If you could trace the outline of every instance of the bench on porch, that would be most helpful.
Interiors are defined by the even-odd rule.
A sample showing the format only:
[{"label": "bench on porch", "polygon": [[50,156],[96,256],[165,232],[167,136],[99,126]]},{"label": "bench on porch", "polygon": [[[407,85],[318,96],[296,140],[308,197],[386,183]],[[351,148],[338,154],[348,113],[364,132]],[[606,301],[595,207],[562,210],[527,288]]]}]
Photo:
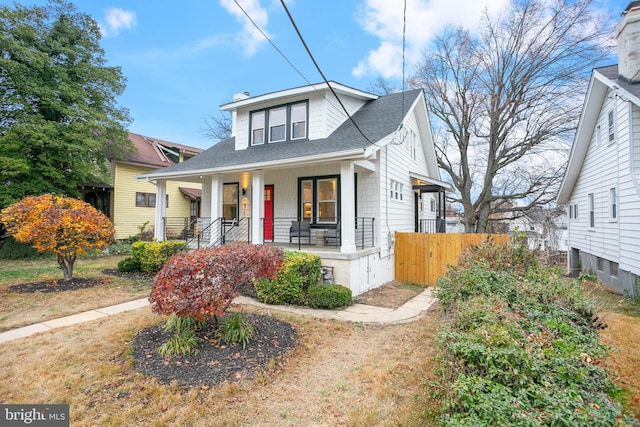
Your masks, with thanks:
[{"label": "bench on porch", "polygon": [[311,225],[309,221],[292,221],[292,224],[289,230],[289,244],[295,239],[300,240],[305,237],[308,241],[308,244],[311,244]]}]

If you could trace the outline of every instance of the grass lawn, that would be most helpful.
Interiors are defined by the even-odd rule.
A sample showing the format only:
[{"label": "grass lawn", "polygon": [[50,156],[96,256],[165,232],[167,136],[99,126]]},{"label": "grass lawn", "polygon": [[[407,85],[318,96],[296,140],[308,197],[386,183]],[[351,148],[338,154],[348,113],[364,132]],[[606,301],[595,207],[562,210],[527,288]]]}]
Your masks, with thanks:
[{"label": "grass lawn", "polygon": [[[422,426],[439,425],[432,414],[438,404],[438,390],[430,385],[438,379],[436,332],[440,321],[440,311],[436,304],[420,321],[400,325],[378,326],[314,319],[278,312],[245,307],[246,311],[275,316],[294,325],[300,340],[298,347],[283,360],[271,364],[253,380],[213,387],[187,388],[159,382],[134,371],[131,343],[140,330],[164,320],[146,308],[1,344],[0,361],[0,403],[70,403],[71,425],[206,426],[360,426],[383,425]],[[101,287],[54,294],[13,294],[5,292],[11,284],[61,277],[54,260],[31,262],[2,262],[0,266],[0,328],[8,329],[10,324],[21,325],[146,296],[150,285],[114,277],[112,283]],[[637,368],[640,357],[638,305],[604,290],[596,285],[587,285],[586,290],[598,298],[609,327],[600,333],[603,341],[620,349],[601,362],[612,372],[612,378],[628,391],[626,405],[640,417],[640,375]],[[420,291],[418,287],[393,284],[389,288],[361,297],[359,301],[373,304],[380,301],[396,300],[398,304]],[[114,267],[121,257],[79,259],[76,272],[79,277],[102,276],[101,270]]]},{"label": "grass lawn", "polygon": [[105,281],[101,286],[64,292],[44,293],[40,292],[32,293],[11,292],[9,288],[13,285],[24,283],[61,279],[62,273],[54,258],[34,261],[12,260],[1,260],[0,265],[0,332],[19,327],[84,311],[94,309],[148,296],[150,291],[150,282],[142,280],[131,280],[103,274],[101,271],[105,269],[114,269],[123,256],[108,256],[104,257],[84,257],[75,261],[74,278],[99,278]]}]

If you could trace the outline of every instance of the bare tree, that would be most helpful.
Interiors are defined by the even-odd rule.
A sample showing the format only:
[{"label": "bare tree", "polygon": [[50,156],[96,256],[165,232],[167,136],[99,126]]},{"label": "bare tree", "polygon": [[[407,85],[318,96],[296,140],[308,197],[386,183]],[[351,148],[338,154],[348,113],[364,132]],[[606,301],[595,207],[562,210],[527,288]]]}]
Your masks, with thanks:
[{"label": "bare tree", "polygon": [[457,192],[450,199],[462,205],[465,231],[486,231],[490,215],[508,206],[513,210],[529,210],[532,206],[544,204],[554,199],[567,156],[569,143],[576,128],[590,71],[611,52],[612,33],[607,23],[593,6],[591,0],[513,0],[506,11],[495,19],[485,12],[477,36],[461,28],[448,29],[438,36],[432,48],[424,53],[411,85],[424,88],[433,122],[439,165],[449,177]]},{"label": "bare tree", "polygon": [[382,96],[400,92],[401,90],[393,85],[389,80],[379,75],[374,82],[369,84],[368,91],[377,95]]},{"label": "bare tree", "polygon": [[213,139],[219,142],[231,136],[232,126],[232,122],[231,115],[227,113],[219,112],[217,116],[212,114],[207,117],[203,120],[203,125],[201,132],[205,137]]}]

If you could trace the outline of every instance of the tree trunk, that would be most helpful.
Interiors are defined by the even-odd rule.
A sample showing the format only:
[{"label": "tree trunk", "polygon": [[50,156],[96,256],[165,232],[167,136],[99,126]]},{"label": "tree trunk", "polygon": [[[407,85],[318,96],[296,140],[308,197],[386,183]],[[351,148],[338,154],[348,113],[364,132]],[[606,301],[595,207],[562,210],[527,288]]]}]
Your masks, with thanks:
[{"label": "tree trunk", "polygon": [[65,282],[72,280],[74,261],[75,263],[75,256],[71,257],[65,256],[58,254],[58,263],[63,273],[63,279]]}]

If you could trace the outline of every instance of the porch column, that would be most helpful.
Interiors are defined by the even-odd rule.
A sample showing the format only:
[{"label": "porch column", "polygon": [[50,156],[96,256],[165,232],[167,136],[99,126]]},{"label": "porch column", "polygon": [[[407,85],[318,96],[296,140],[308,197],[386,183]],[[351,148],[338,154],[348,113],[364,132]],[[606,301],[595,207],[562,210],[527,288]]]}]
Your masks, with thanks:
[{"label": "porch column", "polygon": [[262,244],[264,240],[264,232],[261,219],[263,218],[264,214],[264,170],[253,171],[252,179],[251,200],[251,242],[254,244]]},{"label": "porch column", "polygon": [[343,253],[352,253],[356,251],[355,238],[355,191],[354,164],[350,161],[345,161],[340,163],[340,167],[341,173],[340,177],[341,195],[340,199],[341,205],[340,221],[341,229],[341,246],[340,251]]},{"label": "porch column", "polygon": [[200,216],[203,218],[212,218],[211,211],[211,181],[209,177],[205,177],[202,181],[201,202],[201,211]]},{"label": "porch column", "polygon": [[155,216],[154,237],[157,241],[161,241],[165,240],[165,226],[166,206],[166,180],[158,180],[156,183],[156,199]]},{"label": "porch column", "polygon": [[222,216],[222,206],[223,188],[223,184],[220,174],[210,176],[210,200],[209,207],[211,223]]}]

